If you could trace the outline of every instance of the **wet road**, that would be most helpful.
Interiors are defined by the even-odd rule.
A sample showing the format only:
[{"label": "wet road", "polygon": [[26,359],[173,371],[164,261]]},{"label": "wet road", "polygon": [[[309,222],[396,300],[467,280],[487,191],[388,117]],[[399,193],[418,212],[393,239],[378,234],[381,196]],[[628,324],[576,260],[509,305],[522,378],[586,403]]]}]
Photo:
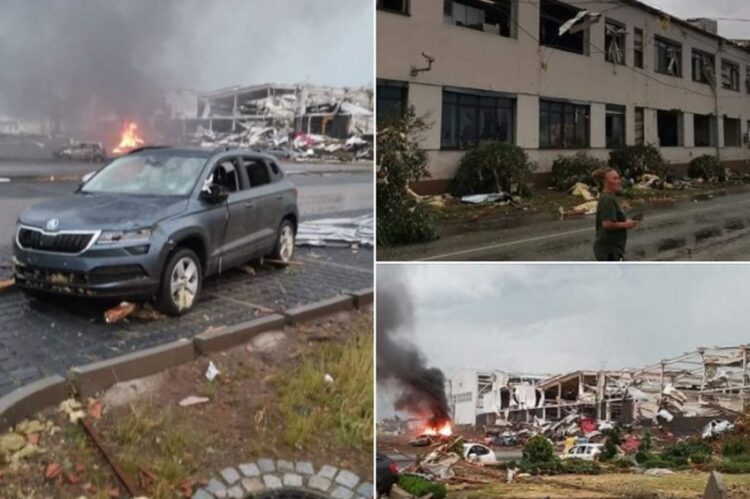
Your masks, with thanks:
[{"label": "wet road", "polygon": [[[484,221],[468,222],[459,227],[443,228],[441,239],[430,243],[393,248],[378,249],[378,260],[471,261],[593,261],[594,221],[592,216],[577,220],[560,221],[550,214],[532,217],[521,217],[513,221]],[[629,233],[627,260],[688,260],[692,259],[750,261],[750,192],[707,199],[682,201],[670,208],[662,208],[644,212],[646,217],[641,229]],[[729,247],[715,246],[726,241]]]}]

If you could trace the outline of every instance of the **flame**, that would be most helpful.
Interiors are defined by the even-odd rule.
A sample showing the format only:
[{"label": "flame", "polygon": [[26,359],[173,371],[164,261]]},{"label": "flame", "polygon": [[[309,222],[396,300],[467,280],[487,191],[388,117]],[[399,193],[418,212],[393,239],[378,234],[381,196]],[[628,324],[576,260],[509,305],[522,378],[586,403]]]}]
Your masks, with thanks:
[{"label": "flame", "polygon": [[113,149],[113,153],[117,154],[126,152],[136,148],[144,144],[144,139],[138,135],[138,125],[134,122],[127,122],[124,126],[121,135],[120,143]]},{"label": "flame", "polygon": [[451,436],[453,432],[451,422],[447,421],[441,426],[437,427],[430,427],[426,428],[423,434],[431,436],[438,436],[436,435],[445,436]]}]

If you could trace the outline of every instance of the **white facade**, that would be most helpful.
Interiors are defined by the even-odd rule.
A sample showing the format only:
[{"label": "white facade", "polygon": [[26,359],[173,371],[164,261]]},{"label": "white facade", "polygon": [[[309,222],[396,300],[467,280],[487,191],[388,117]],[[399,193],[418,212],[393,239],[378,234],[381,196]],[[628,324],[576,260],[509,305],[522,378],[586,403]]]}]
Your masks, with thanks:
[{"label": "white facade", "polygon": [[494,384],[507,384],[508,375],[500,371],[489,371],[461,370],[454,374],[448,382],[447,393],[454,425],[474,425],[478,415],[487,412],[483,404],[485,395],[491,392]]},{"label": "white facade", "polygon": [[[466,8],[476,13],[477,7],[493,3],[468,0],[454,0],[452,17],[445,14],[444,2],[432,0],[404,0],[387,4],[403,4],[403,13],[380,9],[377,13],[377,57],[378,103],[383,85],[403,85],[405,99],[419,115],[428,114],[433,126],[423,137],[423,145],[429,152],[432,180],[419,187],[423,191],[439,191],[453,175],[466,148],[446,147],[444,124],[445,92],[457,91],[509,98],[513,104],[512,141],[525,148],[541,174],[547,172],[558,155],[571,155],[583,149],[602,159],[608,159],[608,116],[622,106],[624,113],[624,142],[629,145],[639,142],[660,145],[663,156],[679,170],[698,155],[720,153],[721,159],[734,168],[747,170],[750,165],[747,137],[750,120],[750,65],[750,52],[718,36],[632,0],[622,0],[618,6],[609,1],[585,3],[590,12],[602,13],[601,18],[583,30],[582,54],[541,43],[543,21],[540,5],[556,2],[495,1],[510,8],[509,36],[501,36],[489,16],[471,20]],[[552,100],[586,107],[586,142],[583,146],[557,147],[564,139],[546,148],[540,132],[540,108]],[[693,80],[693,50],[713,56],[718,85]],[[624,65],[606,61],[612,40],[604,35],[606,26],[621,26],[622,33]],[[723,61],[739,70],[738,90],[723,88]],[[711,116],[709,143],[697,140],[695,115]],[[666,146],[665,130],[672,110],[680,110],[675,117],[677,145]],[[636,37],[642,41],[641,64],[636,64]],[[475,22],[473,29],[455,24]],[[423,53],[435,59],[431,66]],[[735,74],[729,77],[734,87]],[[578,111],[573,118],[578,126]]]}]

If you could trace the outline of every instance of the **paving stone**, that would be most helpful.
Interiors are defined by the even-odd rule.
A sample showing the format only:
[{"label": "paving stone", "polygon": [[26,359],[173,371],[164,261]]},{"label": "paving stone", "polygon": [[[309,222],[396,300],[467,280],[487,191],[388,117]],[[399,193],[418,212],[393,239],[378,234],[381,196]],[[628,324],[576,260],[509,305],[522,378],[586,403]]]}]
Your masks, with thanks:
[{"label": "paving stone", "polygon": [[242,485],[247,493],[254,494],[265,490],[265,486],[261,478],[257,477],[251,478],[245,478],[241,480]]},{"label": "paving stone", "polygon": [[275,462],[271,459],[258,459],[257,464],[262,473],[270,473],[275,471]]},{"label": "paving stone", "polygon": [[245,464],[240,464],[239,468],[242,474],[247,477],[255,477],[260,476],[261,472],[256,463],[247,463]]},{"label": "paving stone", "polygon": [[228,498],[241,499],[245,497],[245,493],[244,492],[240,486],[234,486],[227,490],[227,494]]},{"label": "paving stone", "polygon": [[280,478],[274,475],[265,474],[263,477],[263,481],[267,489],[275,489],[282,488],[283,484]]},{"label": "paving stone", "polygon": [[230,467],[223,469],[220,473],[222,477],[227,484],[232,485],[237,482],[240,478],[240,476],[236,469]]},{"label": "paving stone", "polygon": [[357,485],[361,479],[357,475],[347,470],[341,470],[336,478],[336,483],[343,485],[350,489],[354,489]]},{"label": "paving stone", "polygon": [[309,478],[308,483],[308,487],[325,492],[327,492],[331,485],[331,480],[327,478],[318,475],[314,475]]},{"label": "paving stone", "polygon": [[325,465],[319,470],[318,474],[319,476],[330,479],[332,480],[336,474],[336,472],[339,470],[335,467],[330,465]]},{"label": "paving stone", "polygon": [[354,492],[350,489],[346,487],[340,485],[335,488],[331,494],[331,498],[336,499],[352,499],[354,496]]},{"label": "paving stone", "polygon": [[207,485],[206,490],[215,496],[219,498],[219,494],[225,494],[226,490],[225,485],[215,479],[211,479]]},{"label": "paving stone", "polygon": [[374,488],[372,483],[367,482],[363,482],[357,489],[357,493],[365,497],[372,498],[374,494]]},{"label": "paving stone", "polygon": [[210,493],[203,489],[199,489],[193,494],[192,499],[214,499],[214,495]]},{"label": "paving stone", "polygon": [[294,470],[294,463],[284,460],[278,460],[277,463],[277,467],[278,471],[283,472],[293,472]]},{"label": "paving stone", "polygon": [[315,474],[314,472],[314,468],[311,462],[307,461],[297,461],[296,464],[296,472],[305,475],[311,475]]},{"label": "paving stone", "polygon": [[298,487],[296,488],[302,487],[303,482],[303,478],[301,475],[293,473],[285,473],[283,477],[283,483],[285,487]]}]

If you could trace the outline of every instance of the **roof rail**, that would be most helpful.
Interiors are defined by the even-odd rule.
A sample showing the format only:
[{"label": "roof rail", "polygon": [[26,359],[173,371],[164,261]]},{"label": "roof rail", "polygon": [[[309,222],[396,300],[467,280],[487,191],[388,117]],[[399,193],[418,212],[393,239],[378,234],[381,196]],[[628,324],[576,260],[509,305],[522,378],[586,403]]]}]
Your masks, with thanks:
[{"label": "roof rail", "polygon": [[152,145],[148,146],[144,146],[137,148],[134,149],[127,152],[126,155],[128,155],[132,154],[146,150],[155,149],[162,149],[171,147],[172,146],[162,145]]}]

